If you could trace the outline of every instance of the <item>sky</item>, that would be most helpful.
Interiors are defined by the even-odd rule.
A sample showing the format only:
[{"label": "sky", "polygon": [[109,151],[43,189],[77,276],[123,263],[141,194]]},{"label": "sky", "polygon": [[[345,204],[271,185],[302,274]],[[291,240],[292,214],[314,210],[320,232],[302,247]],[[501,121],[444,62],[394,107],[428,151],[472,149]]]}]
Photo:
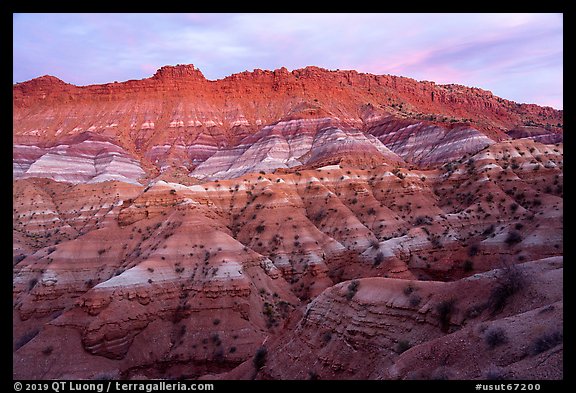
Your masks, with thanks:
[{"label": "sky", "polygon": [[231,74],[258,68],[272,70],[282,67],[292,70],[312,65],[332,70],[354,69],[364,73],[397,75],[444,84],[453,83],[490,90],[495,95],[521,103],[532,103],[563,109],[563,14],[487,14],[439,14],[360,13],[266,14],[221,13],[179,14],[82,14],[13,14],[13,82],[18,83],[43,75],[52,75],[77,86],[147,78],[163,65],[194,64],[210,80],[221,79]]}]

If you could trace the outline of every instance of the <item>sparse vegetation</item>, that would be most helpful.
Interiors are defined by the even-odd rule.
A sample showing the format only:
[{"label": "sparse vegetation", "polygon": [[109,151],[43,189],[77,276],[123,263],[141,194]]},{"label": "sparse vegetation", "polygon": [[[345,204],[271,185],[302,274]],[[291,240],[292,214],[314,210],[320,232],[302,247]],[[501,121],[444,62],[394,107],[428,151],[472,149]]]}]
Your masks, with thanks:
[{"label": "sparse vegetation", "polygon": [[418,216],[417,218],[416,216],[415,224],[416,226],[427,225],[431,225],[433,221],[432,217],[426,216]]},{"label": "sparse vegetation", "polygon": [[415,293],[412,293],[409,297],[409,302],[410,306],[414,307],[418,306],[421,302],[421,297]]},{"label": "sparse vegetation", "polygon": [[475,244],[474,244],[470,246],[468,250],[468,255],[471,257],[478,255],[479,251],[479,245]]},{"label": "sparse vegetation", "polygon": [[503,344],[507,342],[508,340],[505,330],[503,328],[495,327],[487,330],[484,337],[484,340],[487,345],[489,349],[492,349]]},{"label": "sparse vegetation", "polygon": [[380,265],[384,260],[384,255],[382,252],[378,252],[375,257],[374,259],[373,266],[375,267]]},{"label": "sparse vegetation", "polygon": [[487,236],[493,234],[495,230],[495,226],[496,225],[492,224],[482,232],[483,237],[484,236]]},{"label": "sparse vegetation", "polygon": [[52,353],[54,348],[52,347],[54,346],[48,346],[42,350],[42,353],[47,356],[51,354]]},{"label": "sparse vegetation", "polygon": [[534,340],[530,346],[529,351],[530,355],[534,356],[553,348],[563,342],[563,333],[560,331],[556,331],[551,333],[545,333],[539,336]]},{"label": "sparse vegetation", "polygon": [[347,292],[345,296],[347,300],[351,300],[355,295],[358,290],[359,284],[360,283],[356,280],[352,280],[354,281],[350,282],[347,288]]},{"label": "sparse vegetation", "polygon": [[253,363],[256,369],[258,370],[264,367],[266,360],[267,352],[267,348],[263,346],[262,346],[257,349],[253,359]]},{"label": "sparse vegetation", "polygon": [[524,276],[515,266],[504,268],[500,277],[499,277],[497,285],[492,290],[488,300],[488,306],[492,311],[492,316],[502,311],[511,297],[525,287],[526,283]]},{"label": "sparse vegetation", "polygon": [[401,354],[411,348],[412,345],[411,345],[409,341],[405,340],[400,340],[397,344],[395,350],[398,354]]},{"label": "sparse vegetation", "polygon": [[514,231],[510,231],[512,232],[509,232],[505,240],[505,242],[508,246],[512,246],[522,241],[522,237],[521,236],[518,232]]},{"label": "sparse vegetation", "polygon": [[436,309],[442,332],[447,332],[449,329],[451,316],[455,309],[455,299],[449,299],[440,302],[436,307]]},{"label": "sparse vegetation", "polygon": [[415,290],[415,288],[412,283],[410,283],[403,289],[403,293],[407,296],[411,295]]},{"label": "sparse vegetation", "polygon": [[432,234],[429,239],[432,244],[432,246],[436,249],[442,248],[442,243],[439,235]]}]

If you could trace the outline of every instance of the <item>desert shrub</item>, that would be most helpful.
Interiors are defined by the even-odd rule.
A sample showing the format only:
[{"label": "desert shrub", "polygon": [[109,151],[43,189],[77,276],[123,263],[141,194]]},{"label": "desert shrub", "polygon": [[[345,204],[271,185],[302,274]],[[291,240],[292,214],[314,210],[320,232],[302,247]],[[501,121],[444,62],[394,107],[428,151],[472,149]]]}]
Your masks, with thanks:
[{"label": "desert shrub", "polygon": [[218,333],[213,333],[211,336],[211,340],[216,346],[220,346],[222,343]]},{"label": "desert shrub", "polygon": [[414,293],[409,296],[409,304],[413,307],[414,307],[418,306],[421,302],[421,297]]},{"label": "desert shrub", "polygon": [[516,267],[508,267],[504,269],[502,274],[498,281],[497,285],[491,291],[488,301],[488,306],[492,311],[492,316],[500,312],[501,312],[511,297],[525,287],[526,283],[524,276]]},{"label": "desert shrub", "polygon": [[487,331],[484,337],[485,342],[490,349],[492,349],[507,342],[508,338],[504,329],[496,327],[497,328],[492,328]]},{"label": "desert shrub", "polygon": [[414,292],[415,291],[415,287],[410,283],[403,289],[403,293],[407,296],[408,296]]},{"label": "desert shrub", "polygon": [[400,179],[404,179],[406,176],[405,174],[401,172],[398,168],[396,168],[391,172]]},{"label": "desert shrub", "polygon": [[432,235],[429,239],[435,249],[442,248],[442,243],[440,239],[440,236],[436,235]]},{"label": "desert shrub", "polygon": [[376,211],[375,209],[371,207],[371,208],[368,209],[367,214],[370,215],[376,215]]},{"label": "desert shrub", "polygon": [[438,314],[438,318],[443,332],[447,332],[449,328],[451,316],[455,309],[454,304],[455,306],[455,299],[449,299],[440,302],[436,307],[436,310]]},{"label": "desert shrub", "polygon": [[482,235],[487,236],[493,233],[494,233],[495,229],[495,225],[493,224],[492,224],[482,232]]},{"label": "desert shrub", "polygon": [[267,353],[267,348],[262,346],[257,349],[253,359],[253,363],[256,369],[258,370],[262,368],[265,365]]},{"label": "desert shrub", "polygon": [[563,341],[563,334],[560,330],[555,332],[543,334],[536,338],[532,344],[530,345],[529,352],[532,355],[536,355],[546,351],[562,343]]},{"label": "desert shrub", "polygon": [[468,250],[468,254],[470,257],[478,255],[479,251],[479,246],[476,244],[474,244],[470,246]]},{"label": "desert shrub", "polygon": [[417,216],[415,220],[415,224],[416,226],[427,225],[431,225],[433,220],[432,219],[430,216]]},{"label": "desert shrub", "polygon": [[257,233],[263,233],[265,229],[265,225],[261,224],[259,224],[256,228]]},{"label": "desert shrub", "polygon": [[328,332],[323,333],[321,338],[323,343],[326,344],[331,341],[332,337],[332,332],[330,331],[326,331]]},{"label": "desert shrub", "polygon": [[406,351],[411,348],[412,345],[411,345],[409,341],[405,340],[401,340],[397,343],[395,351],[399,354],[400,354]]},{"label": "desert shrub", "polygon": [[348,285],[347,289],[346,298],[347,300],[351,300],[354,296],[358,290],[359,284],[359,282],[355,280]]},{"label": "desert shrub", "polygon": [[521,236],[518,232],[514,231],[510,231],[512,232],[509,232],[505,240],[505,242],[508,246],[512,246],[522,241],[522,237]]},{"label": "desert shrub", "polygon": [[53,346],[49,346],[45,348],[42,351],[43,354],[47,356],[51,354],[53,351]]},{"label": "desert shrub", "polygon": [[310,370],[308,372],[308,380],[318,380],[319,378],[319,376],[317,372]]},{"label": "desert shrub", "polygon": [[375,257],[373,264],[373,266],[377,266],[381,264],[383,262],[384,258],[384,254],[382,252],[378,252]]}]

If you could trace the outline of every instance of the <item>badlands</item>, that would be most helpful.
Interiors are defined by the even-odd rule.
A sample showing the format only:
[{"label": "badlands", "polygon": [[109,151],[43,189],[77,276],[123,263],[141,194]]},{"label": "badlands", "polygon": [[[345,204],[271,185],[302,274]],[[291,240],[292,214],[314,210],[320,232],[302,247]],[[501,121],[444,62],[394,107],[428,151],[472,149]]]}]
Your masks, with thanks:
[{"label": "badlands", "polygon": [[148,79],[76,87],[49,75],[13,85],[13,378],[18,379],[520,379],[563,379],[563,112],[547,107],[511,102],[479,88],[421,82],[407,78],[318,68],[244,72],[211,82],[193,65],[164,66]]}]

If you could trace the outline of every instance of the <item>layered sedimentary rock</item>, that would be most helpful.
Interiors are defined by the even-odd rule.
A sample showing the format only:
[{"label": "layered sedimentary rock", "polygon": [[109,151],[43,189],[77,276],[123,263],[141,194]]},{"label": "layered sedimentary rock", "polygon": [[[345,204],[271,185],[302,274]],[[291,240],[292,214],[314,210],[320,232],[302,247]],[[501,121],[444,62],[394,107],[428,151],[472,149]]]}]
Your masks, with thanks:
[{"label": "layered sedimentary rock", "polygon": [[[561,288],[563,265],[561,256],[517,265],[514,269],[498,269],[453,282],[428,282],[379,278],[368,278],[344,282],[328,289],[310,303],[294,329],[266,345],[266,356],[259,362],[248,362],[219,378],[252,379],[531,379],[562,379],[563,328],[556,323],[562,320],[563,301]],[[503,288],[510,289],[510,293],[504,293]]]},{"label": "layered sedimentary rock", "polygon": [[244,379],[442,379],[475,378],[561,379],[563,375],[562,264],[563,242],[563,174],[562,111],[509,102],[480,89],[318,68],[247,72],[210,82],[193,66],[162,67],[153,77],[142,80],[78,87],[47,76],[14,86],[13,209],[13,374],[15,379],[66,379],[221,378]]},{"label": "layered sedimentary rock", "polygon": [[449,128],[432,124],[428,122],[400,121],[391,117],[370,126],[369,132],[375,136],[386,146],[407,161],[423,166],[429,166],[456,160],[466,154],[475,153],[489,145],[495,142],[479,131],[469,126],[454,126]]},{"label": "layered sedimentary rock", "polygon": [[562,142],[563,136],[561,132],[556,132],[540,127],[523,126],[521,127],[516,127],[506,133],[510,136],[515,139],[528,138],[542,143],[551,144]]},{"label": "layered sedimentary rock", "polygon": [[[562,254],[562,145],[545,145],[526,139],[495,143],[476,154],[435,169],[424,170],[383,163],[367,170],[341,164],[274,174],[248,174],[232,179],[187,186],[159,180],[144,187],[116,181],[82,185],[35,179],[17,180],[15,198],[14,300],[15,374],[18,378],[117,377],[197,377],[227,372],[221,377],[308,378],[308,370],[320,378],[412,378],[396,349],[409,337],[412,351],[427,350],[430,340],[453,336],[463,323],[459,315],[443,328],[434,305],[454,294],[472,293],[473,274]],[[256,375],[251,358],[264,342],[270,352],[269,365]],[[374,299],[380,306],[356,306],[347,296],[352,280],[359,280],[359,291],[351,299]],[[480,378],[490,366],[489,356],[480,372],[451,367],[450,377]],[[478,284],[487,291],[498,283],[497,275],[486,274]],[[504,367],[511,376],[524,377],[519,365],[515,359]],[[378,354],[375,368],[358,366],[356,362]],[[470,295],[457,302],[459,311],[472,301],[484,295]],[[362,317],[367,307],[382,318],[378,323]],[[524,319],[523,300],[508,313]],[[278,366],[296,353],[300,353],[282,373]],[[384,319],[386,303],[399,308]],[[323,329],[313,328],[316,316],[323,318]],[[293,348],[275,347],[291,337]],[[68,366],[69,351],[75,352],[75,367]],[[432,370],[422,370],[420,377],[433,379]],[[388,329],[384,336],[376,332],[375,325]],[[50,363],[38,362],[37,357],[52,359]],[[560,301],[555,294],[546,305]],[[550,371],[549,378],[559,378],[559,373]],[[562,285],[550,276],[555,289]],[[338,299],[339,308],[327,305]],[[410,284],[415,296],[406,293]],[[548,317],[557,320],[557,312]]]},{"label": "layered sedimentary rock", "polygon": [[[162,67],[155,75],[147,79],[80,87],[68,84],[54,77],[46,76],[14,85],[14,136],[22,159],[14,169],[14,175],[19,176],[29,169],[28,164],[45,152],[36,148],[40,141],[56,146],[62,139],[88,132],[114,138],[116,144],[134,157],[151,177],[174,166],[191,170],[200,165],[196,173],[202,176],[222,174],[222,178],[235,176],[251,167],[260,170],[290,167],[304,163],[293,149],[297,145],[310,143],[295,138],[301,129],[304,140],[309,131],[332,125],[346,131],[362,132],[365,139],[374,134],[387,147],[409,161],[426,165],[474,152],[492,142],[508,138],[506,131],[527,124],[543,126],[557,139],[561,137],[562,111],[503,100],[484,90],[454,85],[437,85],[431,82],[418,82],[408,78],[358,73],[354,71],[328,71],[314,66],[290,72],[283,68],[275,71],[254,70],[214,81],[207,80],[195,66]],[[50,154],[39,163],[40,169],[32,168],[32,173],[42,176],[44,167],[52,167],[64,159],[60,150],[55,156]],[[422,140],[429,137],[437,143],[432,152],[422,155]],[[253,153],[256,145],[270,152],[263,164],[255,165],[265,152]],[[86,163],[72,155],[68,160],[81,166]],[[333,146],[336,151],[352,147]],[[233,163],[245,159],[253,164]],[[297,124],[311,119],[314,124]],[[388,135],[392,129],[400,135]],[[383,149],[372,141],[378,151]],[[221,172],[228,166],[230,173]],[[283,127],[293,130],[279,131]],[[214,170],[207,168],[215,163]],[[364,144],[357,146],[362,151]]]},{"label": "layered sedimentary rock", "polygon": [[123,149],[107,139],[89,133],[85,133],[61,142],[52,146],[43,146],[20,144],[13,144],[13,177],[18,178],[42,177],[60,181],[75,183],[86,183],[113,180],[139,184],[137,180],[145,174],[137,160],[132,157]]},{"label": "layered sedimentary rock", "polygon": [[257,133],[242,140],[239,145],[233,148],[220,150],[193,170],[190,175],[194,177],[205,178],[234,178],[250,172],[271,172],[279,168],[290,168],[306,165],[317,165],[332,163],[336,163],[345,158],[363,159],[364,163],[373,164],[385,162],[402,164],[403,160],[391,151],[377,139],[354,129],[344,130],[330,124],[338,124],[332,118],[321,118],[319,119],[302,119],[282,121],[272,126],[265,127]]}]

